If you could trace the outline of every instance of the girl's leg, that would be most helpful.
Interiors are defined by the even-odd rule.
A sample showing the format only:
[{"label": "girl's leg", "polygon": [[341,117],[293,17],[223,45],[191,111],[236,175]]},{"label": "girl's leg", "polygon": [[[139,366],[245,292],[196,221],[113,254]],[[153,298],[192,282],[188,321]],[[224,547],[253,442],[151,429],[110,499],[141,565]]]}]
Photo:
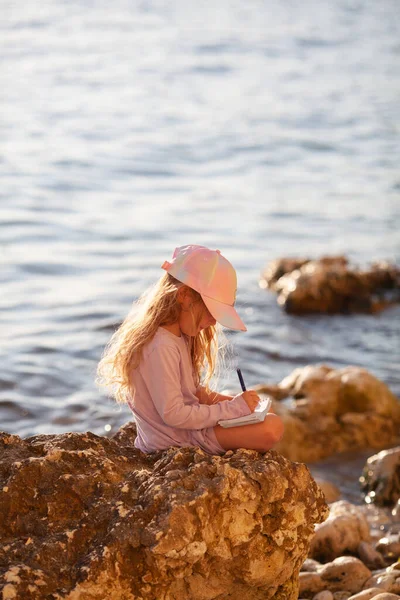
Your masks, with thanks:
[{"label": "girl's leg", "polygon": [[218,425],[214,427],[215,434],[219,443],[225,450],[243,448],[265,452],[270,449],[281,439],[283,432],[283,424],[281,418],[272,413],[268,413],[263,422],[235,427],[229,428],[224,428]]}]

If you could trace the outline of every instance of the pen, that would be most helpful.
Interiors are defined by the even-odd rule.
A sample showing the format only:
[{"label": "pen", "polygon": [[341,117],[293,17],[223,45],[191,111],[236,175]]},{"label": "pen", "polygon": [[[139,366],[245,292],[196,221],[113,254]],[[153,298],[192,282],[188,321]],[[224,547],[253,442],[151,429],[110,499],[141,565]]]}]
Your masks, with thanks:
[{"label": "pen", "polygon": [[238,367],[237,369],[237,372],[241,387],[243,392],[246,391],[246,388],[241,371]]}]

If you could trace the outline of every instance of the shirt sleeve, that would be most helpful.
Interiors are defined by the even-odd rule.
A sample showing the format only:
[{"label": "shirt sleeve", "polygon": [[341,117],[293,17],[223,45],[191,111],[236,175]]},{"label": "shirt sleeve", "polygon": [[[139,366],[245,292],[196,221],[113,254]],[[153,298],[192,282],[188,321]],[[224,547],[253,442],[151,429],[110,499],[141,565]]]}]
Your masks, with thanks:
[{"label": "shirt sleeve", "polygon": [[193,429],[197,430],[209,427],[215,426],[219,420],[234,418],[247,415],[251,413],[250,409],[241,395],[228,402],[223,402],[211,405],[201,404],[197,402],[193,404],[185,404],[181,388],[180,376],[180,357],[179,350],[173,346],[161,345],[155,348],[142,360],[140,371],[157,411],[164,422],[169,426],[181,429]]}]

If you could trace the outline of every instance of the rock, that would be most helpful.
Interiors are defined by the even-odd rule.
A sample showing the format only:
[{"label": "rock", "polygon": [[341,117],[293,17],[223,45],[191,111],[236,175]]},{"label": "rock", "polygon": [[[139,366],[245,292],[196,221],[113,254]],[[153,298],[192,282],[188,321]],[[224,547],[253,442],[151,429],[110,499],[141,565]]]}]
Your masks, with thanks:
[{"label": "rock", "polygon": [[[285,428],[284,434],[276,449],[291,460],[312,463],[337,453],[364,448],[380,448],[395,444],[399,438],[400,426],[400,403],[384,383],[377,379],[364,369],[352,366],[336,370],[324,365],[294,369],[293,373],[279,383],[279,388],[286,391],[286,398],[293,398],[291,404],[274,402],[274,410],[282,418]],[[260,385],[256,390],[262,394],[264,389]]]},{"label": "rock", "polygon": [[384,450],[373,456],[368,459],[364,467],[362,476],[360,478],[361,487],[366,496],[366,502],[374,502],[380,505],[394,505],[398,500],[400,496],[400,447]]},{"label": "rock", "polygon": [[380,539],[375,546],[377,551],[381,553],[386,558],[390,559],[395,560],[400,558],[400,533],[398,534],[390,534]]},{"label": "rock", "polygon": [[307,598],[313,598],[315,594],[323,590],[324,585],[321,578],[319,574],[314,572],[300,572],[299,577],[299,594],[303,594]]},{"label": "rock", "polygon": [[298,259],[283,259],[275,261],[268,265],[260,280],[260,287],[275,290],[278,295],[278,304],[283,307],[286,312],[294,314],[321,313],[333,314],[338,313],[362,313],[373,314],[400,300],[400,269],[396,266],[383,261],[372,265],[368,270],[362,270],[349,267],[347,258],[341,256],[336,257],[324,257],[320,260]]},{"label": "rock", "polygon": [[4,599],[48,600],[134,600],[145,599],[204,600],[214,598],[295,600],[298,596],[298,571],[307,554],[315,523],[326,517],[327,509],[321,492],[304,464],[292,463],[272,450],[263,455],[253,451],[241,450],[213,457],[195,448],[174,448],[147,456],[135,448],[127,426],[118,435],[111,439],[91,434],[39,435],[25,440],[5,433],[0,434],[0,585]]},{"label": "rock", "polygon": [[314,478],[324,494],[326,502],[330,504],[336,501],[340,498],[341,494],[339,488],[332,483],[326,480],[317,477]]},{"label": "rock", "polygon": [[310,558],[307,558],[304,562],[301,568],[302,573],[303,572],[318,572],[319,570],[322,566],[319,562]]},{"label": "rock", "polygon": [[398,600],[400,597],[399,595],[385,592],[374,596],[375,600]]},{"label": "rock", "polygon": [[344,554],[345,552],[356,553],[361,541],[369,542],[370,538],[368,523],[365,517],[359,508],[346,501],[339,501],[330,505],[330,512],[329,516],[324,523],[315,525],[315,534],[311,542],[309,556],[321,562],[330,561]]},{"label": "rock", "polygon": [[373,547],[372,544],[365,541],[361,541],[357,549],[357,554],[360,559],[368,568],[372,570],[379,569],[386,566],[386,564],[382,554]]},{"label": "rock", "polygon": [[371,571],[357,558],[350,556],[342,556],[323,566],[318,573],[321,577],[325,588],[327,588],[334,592],[339,591],[345,591],[350,592],[350,595],[360,591],[365,583],[371,577]]},{"label": "rock", "polygon": [[325,590],[318,593],[314,596],[313,600],[333,600],[334,597],[331,591],[327,590]]},{"label": "rock", "polygon": [[400,594],[400,571],[394,569],[390,570],[390,567],[384,570],[376,572],[365,582],[364,588],[368,588],[373,587],[379,588],[383,591],[388,592],[395,594]]},{"label": "rock", "polygon": [[375,597],[376,595],[381,593],[381,589],[379,588],[368,588],[350,597],[349,600],[370,600],[370,599]]},{"label": "rock", "polygon": [[348,600],[348,599],[351,595],[352,594],[348,591],[344,590],[345,591],[340,591],[334,592],[333,596],[334,600]]}]

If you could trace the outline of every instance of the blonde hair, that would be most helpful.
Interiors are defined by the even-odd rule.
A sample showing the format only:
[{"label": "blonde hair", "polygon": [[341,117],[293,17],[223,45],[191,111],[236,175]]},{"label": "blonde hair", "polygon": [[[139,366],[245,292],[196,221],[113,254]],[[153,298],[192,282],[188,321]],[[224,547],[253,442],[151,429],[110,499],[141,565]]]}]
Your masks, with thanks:
[{"label": "blonde hair", "polygon": [[[170,325],[178,321],[182,308],[177,299],[177,293],[179,288],[185,285],[166,272],[154,286],[145,292],[133,306],[131,311],[113,335],[106,347],[97,369],[97,384],[106,387],[110,394],[118,403],[124,403],[133,398],[135,391],[130,376],[132,370],[138,367],[141,359],[144,346],[152,340],[158,328],[164,325]],[[208,391],[209,383],[223,359],[223,346],[217,345],[221,340],[226,341],[218,325],[206,327],[195,336],[188,338],[189,351],[192,363],[196,387],[202,382]],[[191,288],[194,302],[200,302],[205,306],[200,294]],[[192,312],[193,323],[197,330],[202,315],[201,311],[196,323]]]}]

